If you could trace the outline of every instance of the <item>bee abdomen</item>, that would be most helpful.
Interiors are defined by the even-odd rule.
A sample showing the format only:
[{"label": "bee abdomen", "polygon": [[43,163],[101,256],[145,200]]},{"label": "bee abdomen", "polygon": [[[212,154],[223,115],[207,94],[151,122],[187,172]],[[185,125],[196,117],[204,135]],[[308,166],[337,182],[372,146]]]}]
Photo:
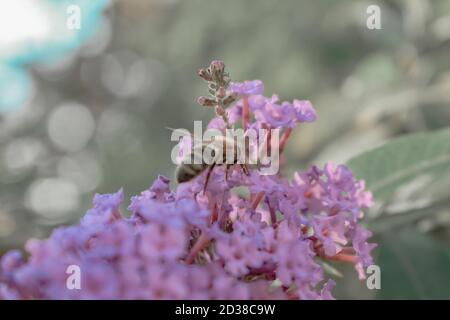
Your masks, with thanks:
[{"label": "bee abdomen", "polygon": [[182,164],[177,167],[176,174],[176,179],[178,183],[181,183],[186,182],[191,180],[205,170],[206,166],[203,164]]}]

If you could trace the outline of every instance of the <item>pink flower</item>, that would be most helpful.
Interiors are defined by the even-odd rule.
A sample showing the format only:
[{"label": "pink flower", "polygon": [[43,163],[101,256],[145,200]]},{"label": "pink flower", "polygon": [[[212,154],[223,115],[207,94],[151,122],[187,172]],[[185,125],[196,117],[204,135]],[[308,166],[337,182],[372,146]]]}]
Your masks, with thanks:
[{"label": "pink flower", "polygon": [[342,246],[347,243],[347,239],[345,235],[346,229],[346,218],[343,213],[339,213],[332,216],[315,216],[313,219],[312,225],[314,232],[314,236],[318,238],[321,242],[324,248],[324,253],[328,256],[333,256],[337,254],[341,251]]},{"label": "pink flower", "polygon": [[317,117],[316,112],[313,107],[310,101],[306,100],[299,100],[295,99],[293,102],[293,107],[295,111],[296,115],[297,118],[299,122],[311,122],[315,121]]},{"label": "pink flower", "polygon": [[258,80],[254,80],[250,81],[245,81],[241,83],[231,83],[230,86],[230,91],[240,94],[241,96],[256,95],[262,94],[264,90],[264,86],[262,81]]}]

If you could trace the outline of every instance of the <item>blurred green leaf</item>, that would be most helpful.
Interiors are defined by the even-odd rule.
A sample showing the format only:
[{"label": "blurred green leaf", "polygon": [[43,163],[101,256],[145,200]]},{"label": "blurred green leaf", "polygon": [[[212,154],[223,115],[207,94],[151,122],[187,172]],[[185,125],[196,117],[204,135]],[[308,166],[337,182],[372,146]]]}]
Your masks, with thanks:
[{"label": "blurred green leaf", "polygon": [[334,277],[343,278],[343,275],[338,269],[324,261],[320,261],[320,263],[322,266],[325,272],[325,273],[329,274],[329,275]]},{"label": "blurred green leaf", "polygon": [[443,209],[450,207],[450,198],[445,198],[430,205],[423,208],[407,210],[408,211],[382,216],[382,217],[369,222],[370,230],[376,234],[379,233],[384,232],[390,229],[407,225],[409,223],[414,222],[431,215],[435,215],[437,213],[442,212]]},{"label": "blurred green leaf", "polygon": [[401,229],[396,232],[386,232],[381,234],[377,240],[379,246],[377,250],[378,256],[375,260],[381,269],[381,289],[377,291],[377,298],[384,299],[450,299],[450,272],[447,271],[450,264],[450,252],[441,246],[435,241],[426,235],[421,233],[414,227],[407,227]]},{"label": "blurred green leaf", "polygon": [[349,161],[348,164],[357,178],[365,180],[367,189],[373,192],[375,199],[379,201],[389,199],[398,188],[412,181],[419,176],[428,175],[434,177],[438,177],[450,171],[450,128],[437,131],[410,135],[392,140],[381,146],[370,151],[365,152]]}]

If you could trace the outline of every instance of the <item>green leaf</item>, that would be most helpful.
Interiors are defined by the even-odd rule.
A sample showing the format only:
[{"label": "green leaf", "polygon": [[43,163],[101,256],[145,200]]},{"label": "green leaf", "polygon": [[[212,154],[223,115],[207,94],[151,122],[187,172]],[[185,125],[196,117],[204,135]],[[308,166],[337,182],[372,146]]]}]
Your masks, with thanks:
[{"label": "green leaf", "polygon": [[380,233],[396,227],[404,226],[409,223],[417,221],[421,219],[440,212],[445,208],[450,208],[450,199],[448,198],[436,202],[424,208],[407,210],[407,211],[388,215],[384,215],[380,217],[369,222],[370,230],[375,233]]},{"label": "green leaf", "polygon": [[349,161],[348,164],[357,178],[365,180],[367,189],[373,192],[376,200],[387,200],[400,187],[420,176],[428,175],[436,178],[450,172],[450,129],[445,129],[426,133],[414,134],[394,139],[375,149],[365,152]]},{"label": "green leaf", "polygon": [[442,247],[435,241],[426,235],[421,233],[414,227],[402,228],[396,232],[387,232],[380,234],[376,241],[380,244],[376,251],[378,255],[375,260],[380,267],[381,273],[381,289],[377,291],[377,298],[382,299],[450,299],[450,273],[448,269],[450,262],[450,255],[449,251]]},{"label": "green leaf", "polygon": [[338,269],[324,261],[320,261],[318,262],[322,265],[324,272],[334,277],[342,278],[343,276],[343,275]]}]

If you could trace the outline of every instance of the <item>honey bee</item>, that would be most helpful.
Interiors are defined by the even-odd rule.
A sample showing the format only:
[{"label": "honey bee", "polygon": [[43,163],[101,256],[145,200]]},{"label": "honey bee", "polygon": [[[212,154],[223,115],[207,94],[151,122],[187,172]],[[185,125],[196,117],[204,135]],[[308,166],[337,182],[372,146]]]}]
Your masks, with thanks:
[{"label": "honey bee", "polygon": [[[247,143],[239,144],[236,140],[229,137],[221,136],[215,136],[213,141],[205,141],[195,144],[190,153],[185,156],[177,167],[175,173],[176,180],[178,183],[182,183],[190,181],[202,173],[207,170],[206,178],[203,188],[203,192],[205,192],[212,172],[215,166],[225,165],[225,180],[228,180],[228,173],[229,169],[232,165],[237,164],[240,156],[244,155],[248,152]],[[248,165],[244,163],[239,163],[245,175],[249,175],[249,170]],[[210,160],[206,161],[204,155],[207,154]]]}]

